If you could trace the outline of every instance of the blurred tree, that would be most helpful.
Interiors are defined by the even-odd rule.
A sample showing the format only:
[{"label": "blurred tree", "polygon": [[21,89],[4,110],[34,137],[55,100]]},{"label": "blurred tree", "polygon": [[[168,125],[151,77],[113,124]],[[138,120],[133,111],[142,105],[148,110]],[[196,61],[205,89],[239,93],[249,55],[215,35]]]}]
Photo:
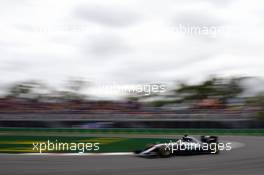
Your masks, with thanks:
[{"label": "blurred tree", "polygon": [[69,90],[76,92],[81,91],[87,84],[87,82],[80,79],[73,79],[68,81],[68,86]]},{"label": "blurred tree", "polygon": [[13,84],[9,89],[7,95],[8,97],[23,98],[38,98],[39,96],[38,92],[40,91],[38,90],[44,87],[43,84],[36,81],[24,81],[26,82],[21,82]]},{"label": "blurred tree", "polygon": [[70,100],[83,100],[87,97],[82,93],[82,91],[86,86],[87,88],[88,82],[85,81],[78,78],[73,78],[68,81],[66,87],[67,87],[65,91],[61,91],[60,94],[60,95],[63,99]]},{"label": "blurred tree", "polygon": [[261,112],[260,110],[257,114],[257,119],[264,120],[264,92],[257,94],[256,96],[251,98],[248,102],[249,102],[249,105],[257,106],[260,107]]},{"label": "blurred tree", "polygon": [[211,97],[216,98],[222,102],[223,103],[225,103],[227,99],[236,97],[241,93],[243,92],[243,88],[241,87],[240,82],[243,78],[222,79],[220,78],[212,78],[210,79],[205,81],[200,84],[196,85],[187,85],[183,83],[181,84],[179,88],[175,90],[176,94],[180,94],[182,95],[184,100],[200,100],[205,99]]}]

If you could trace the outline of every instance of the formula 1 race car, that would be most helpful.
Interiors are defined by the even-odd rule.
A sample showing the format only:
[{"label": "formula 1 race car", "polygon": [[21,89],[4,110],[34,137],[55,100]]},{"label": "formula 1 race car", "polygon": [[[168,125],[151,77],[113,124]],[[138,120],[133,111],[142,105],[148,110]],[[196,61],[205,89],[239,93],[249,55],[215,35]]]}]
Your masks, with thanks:
[{"label": "formula 1 race car", "polygon": [[136,151],[134,152],[137,156],[144,157],[168,157],[176,155],[185,155],[206,154],[217,154],[219,153],[218,144],[218,137],[216,136],[201,136],[200,140],[196,139],[196,138],[186,135],[181,138],[175,140],[168,143],[155,144],[147,145],[145,149]]}]

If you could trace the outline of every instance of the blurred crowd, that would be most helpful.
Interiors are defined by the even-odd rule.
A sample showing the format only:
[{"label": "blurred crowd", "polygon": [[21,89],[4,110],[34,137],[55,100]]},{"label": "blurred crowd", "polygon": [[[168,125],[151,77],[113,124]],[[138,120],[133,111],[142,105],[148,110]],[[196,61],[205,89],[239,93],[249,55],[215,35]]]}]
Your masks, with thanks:
[{"label": "blurred crowd", "polygon": [[149,103],[134,101],[122,100],[124,101],[106,101],[72,100],[55,102],[39,101],[34,100],[30,99],[16,98],[0,98],[0,114],[26,114],[30,113],[39,114],[84,114],[88,118],[97,114],[97,115],[104,114],[104,115],[109,114],[109,118],[113,117],[113,114],[123,114],[132,117],[154,117],[154,116],[162,118],[162,116],[172,118],[195,118],[200,117],[204,118],[209,118],[213,115],[217,115],[219,117],[221,114],[225,119],[228,115],[232,115],[233,118],[242,118],[246,116],[246,118],[255,117],[257,113],[262,111],[261,106],[254,104],[246,105],[239,100],[230,102],[225,105],[222,104],[216,100],[208,99],[202,100],[195,102],[189,103],[167,104],[160,106],[153,106],[153,104]]},{"label": "blurred crowd", "polygon": [[195,85],[181,84],[176,88],[164,94],[151,94],[147,96],[134,96],[125,98],[118,100],[93,100],[80,92],[85,83],[81,81],[74,81],[67,84],[68,90],[60,91],[49,90],[46,86],[36,82],[26,82],[16,84],[10,87],[7,94],[0,98],[0,114],[24,114],[31,113],[70,114],[84,114],[88,118],[92,116],[103,114],[110,114],[108,118],[114,118],[114,114],[121,114],[127,117],[151,117],[156,116],[156,118],[168,117],[169,118],[194,118],[198,116],[204,118],[215,116],[219,118],[228,118],[230,115],[235,118],[259,118],[264,119],[264,96],[262,93],[251,96],[246,96],[244,92],[245,88],[241,84],[246,78],[240,77],[227,79],[221,78],[212,78]]},{"label": "blurred crowd", "polygon": [[109,112],[127,112],[136,111],[141,108],[140,107],[140,103],[129,101],[97,101],[75,100],[71,100],[56,102],[38,101],[30,99],[16,98],[1,98],[0,101],[0,113],[40,113],[44,112],[51,113],[94,113],[99,112],[97,113]]}]

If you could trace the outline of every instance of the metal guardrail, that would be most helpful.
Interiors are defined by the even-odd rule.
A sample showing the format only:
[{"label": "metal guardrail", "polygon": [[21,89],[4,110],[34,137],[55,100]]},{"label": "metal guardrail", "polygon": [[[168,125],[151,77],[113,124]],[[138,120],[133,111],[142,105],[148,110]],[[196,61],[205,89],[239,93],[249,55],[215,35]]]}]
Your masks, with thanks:
[{"label": "metal guardrail", "polygon": [[63,120],[61,121],[70,120],[81,120],[98,121],[102,120],[106,121],[131,120],[136,120],[134,121],[141,120],[148,120],[152,121],[157,120],[210,120],[246,120],[255,119],[255,117],[251,115],[247,114],[225,114],[227,113],[219,114],[220,113],[214,114],[210,113],[210,114],[206,113],[192,114],[122,114],[110,113],[104,114],[106,113],[98,114],[78,114],[50,113],[20,113],[18,114],[11,113],[7,114],[0,114],[0,119],[1,121],[12,120],[51,120],[49,121],[56,120]]},{"label": "metal guardrail", "polygon": [[117,128],[95,129],[88,129],[66,128],[1,128],[0,126],[0,132],[19,132],[19,133],[23,132],[32,133],[30,132],[36,133],[40,132],[49,133],[76,133],[97,134],[182,134],[190,134],[195,135],[206,134],[227,135],[264,135],[264,129],[165,129],[147,128],[149,129],[141,128],[135,128],[131,129],[123,128]]}]

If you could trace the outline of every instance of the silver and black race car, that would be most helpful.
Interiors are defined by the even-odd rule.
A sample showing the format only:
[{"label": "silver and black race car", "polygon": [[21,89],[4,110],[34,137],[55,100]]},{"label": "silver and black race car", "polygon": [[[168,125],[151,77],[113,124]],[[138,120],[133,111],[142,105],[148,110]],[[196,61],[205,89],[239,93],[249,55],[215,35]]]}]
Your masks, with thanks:
[{"label": "silver and black race car", "polygon": [[176,155],[186,155],[205,154],[218,154],[219,150],[217,146],[218,142],[218,137],[216,136],[201,136],[200,140],[196,139],[196,138],[186,135],[181,138],[167,143],[152,144],[147,146],[146,147],[146,148],[142,150],[135,151],[135,155],[142,157],[168,157]]}]

